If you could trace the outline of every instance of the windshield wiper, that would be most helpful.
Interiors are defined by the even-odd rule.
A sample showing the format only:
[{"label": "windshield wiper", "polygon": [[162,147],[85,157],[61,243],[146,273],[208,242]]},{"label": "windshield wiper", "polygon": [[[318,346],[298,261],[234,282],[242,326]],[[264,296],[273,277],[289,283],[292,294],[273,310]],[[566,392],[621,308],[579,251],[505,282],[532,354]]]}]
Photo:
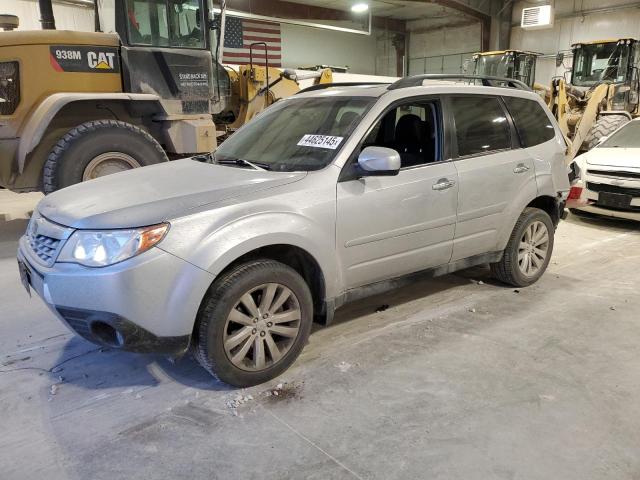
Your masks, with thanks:
[{"label": "windshield wiper", "polygon": [[214,156],[214,160],[216,164],[225,165],[233,165],[249,167],[258,170],[264,171],[270,169],[269,165],[262,163],[257,163],[251,162],[247,160],[238,158],[231,158],[217,159],[216,160]]}]

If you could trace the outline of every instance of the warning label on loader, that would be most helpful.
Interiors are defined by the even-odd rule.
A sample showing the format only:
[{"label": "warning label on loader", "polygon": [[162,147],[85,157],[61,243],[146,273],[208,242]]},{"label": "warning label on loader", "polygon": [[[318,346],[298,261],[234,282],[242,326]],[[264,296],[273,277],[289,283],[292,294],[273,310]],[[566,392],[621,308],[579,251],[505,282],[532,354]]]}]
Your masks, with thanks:
[{"label": "warning label on loader", "polygon": [[50,46],[50,59],[52,67],[59,72],[105,73],[120,73],[120,66],[118,49],[114,47],[100,47],[67,45],[59,45],[55,46]]}]

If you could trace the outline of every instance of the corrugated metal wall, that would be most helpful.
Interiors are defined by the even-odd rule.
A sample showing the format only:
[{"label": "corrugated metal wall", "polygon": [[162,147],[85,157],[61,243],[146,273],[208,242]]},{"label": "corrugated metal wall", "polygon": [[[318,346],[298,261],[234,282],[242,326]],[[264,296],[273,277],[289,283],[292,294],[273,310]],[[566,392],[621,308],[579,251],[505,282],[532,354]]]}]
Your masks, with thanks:
[{"label": "corrugated metal wall", "polygon": [[553,76],[562,75],[571,65],[571,57],[567,56],[564,62],[565,66],[555,67],[555,54],[560,51],[568,52],[572,43],[596,40],[630,37],[640,39],[640,5],[637,1],[632,3],[622,0],[606,0],[606,2],[595,0],[555,0],[555,20],[553,28],[537,30],[524,30],[519,27],[522,8],[532,6],[530,2],[518,2],[513,9],[513,23],[519,25],[512,28],[511,39],[511,48],[536,51],[546,55],[537,61],[536,81],[547,85]]}]

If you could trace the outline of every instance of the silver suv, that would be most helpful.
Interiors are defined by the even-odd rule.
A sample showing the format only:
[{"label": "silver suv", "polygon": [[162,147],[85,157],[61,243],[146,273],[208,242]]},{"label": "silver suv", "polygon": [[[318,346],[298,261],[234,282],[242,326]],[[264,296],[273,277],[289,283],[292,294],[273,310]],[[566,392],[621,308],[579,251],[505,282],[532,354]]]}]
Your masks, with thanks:
[{"label": "silver suv", "polygon": [[58,317],[76,333],[93,342],[124,350],[180,355],[192,349],[200,363],[211,373],[234,386],[252,386],[277,376],[292,364],[307,341],[313,321],[329,323],[338,307],[354,299],[393,288],[420,275],[438,275],[480,264],[488,264],[499,281],[521,287],[534,283],[544,273],[552,253],[555,228],[561,218],[569,187],[564,161],[565,144],[558,127],[538,96],[523,88],[488,87],[410,77],[389,85],[334,86],[305,92],[275,104],[228,139],[208,158],[180,160],[117,174],[69,187],[45,197],[38,206],[19,245],[18,262],[25,288],[34,290]]}]

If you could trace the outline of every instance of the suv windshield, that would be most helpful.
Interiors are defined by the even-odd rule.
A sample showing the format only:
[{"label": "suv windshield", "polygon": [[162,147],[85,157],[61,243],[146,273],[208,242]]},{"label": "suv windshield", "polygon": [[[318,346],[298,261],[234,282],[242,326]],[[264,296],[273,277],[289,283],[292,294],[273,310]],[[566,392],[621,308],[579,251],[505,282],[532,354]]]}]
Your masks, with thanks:
[{"label": "suv windshield", "polygon": [[640,148],[640,122],[634,121],[626,124],[623,128],[612,134],[609,138],[599,145],[600,148]]},{"label": "suv windshield", "polygon": [[576,49],[575,53],[572,80],[572,85],[590,87],[604,81],[613,82],[622,82],[625,80],[628,58],[629,46],[612,42],[597,44],[583,45]]},{"label": "suv windshield", "polygon": [[341,147],[358,124],[363,115],[377,99],[376,97],[317,97],[315,98],[293,98],[281,101],[266,110],[225,141],[214,153],[214,160],[218,162],[231,161],[240,162],[251,162],[265,169],[277,171],[304,171],[319,170],[330,164]]}]

